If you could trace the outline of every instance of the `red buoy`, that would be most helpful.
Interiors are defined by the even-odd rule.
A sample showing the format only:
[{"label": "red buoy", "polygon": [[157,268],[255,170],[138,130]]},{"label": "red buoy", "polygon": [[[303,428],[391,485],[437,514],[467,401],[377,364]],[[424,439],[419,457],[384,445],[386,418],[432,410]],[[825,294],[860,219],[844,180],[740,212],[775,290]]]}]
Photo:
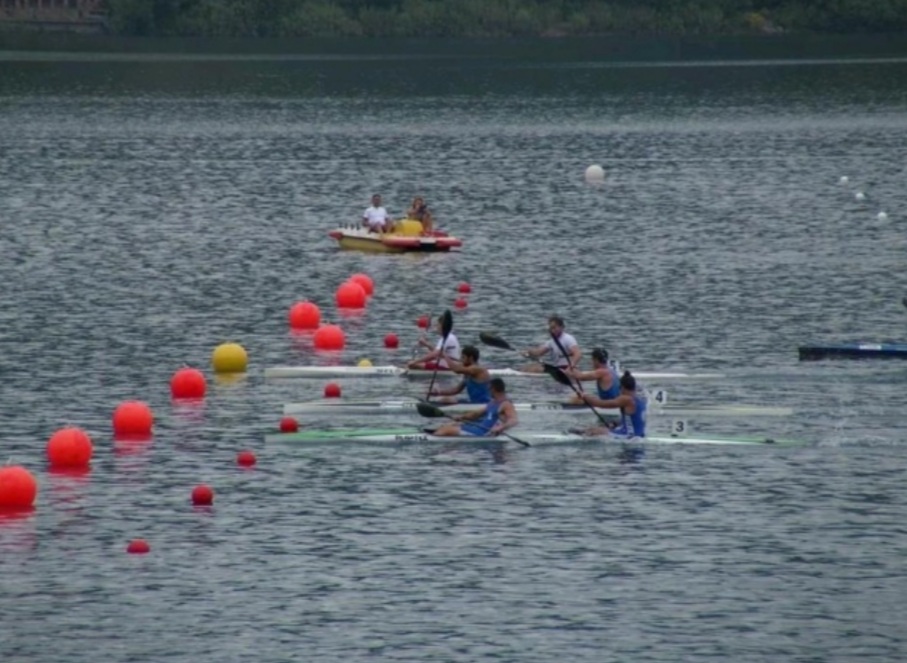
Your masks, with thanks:
[{"label": "red buoy", "polygon": [[337,398],[341,397],[341,389],[339,385],[335,383],[328,383],[324,389],[324,398]]},{"label": "red buoy", "polygon": [[461,282],[458,286],[458,292],[462,294],[467,294],[471,292],[471,287],[469,283],[465,282]]},{"label": "red buoy", "polygon": [[150,407],[146,403],[139,401],[127,401],[120,404],[115,411],[112,419],[114,434],[119,437],[146,436],[152,435],[153,417]]},{"label": "red buoy", "polygon": [[363,273],[357,273],[350,277],[349,281],[359,283],[364,290],[367,296],[372,296],[374,292],[374,282],[369,276]]},{"label": "red buoy", "polygon": [[391,349],[395,349],[399,347],[399,339],[397,335],[393,333],[390,333],[385,336],[384,340],[384,344],[385,348]]},{"label": "red buoy", "polygon": [[213,504],[214,492],[208,485],[202,484],[197,486],[192,490],[191,497],[192,503],[195,505],[207,506]]},{"label": "red buoy", "polygon": [[308,301],[302,301],[294,304],[291,308],[289,314],[289,323],[291,328],[299,330],[313,330],[319,327],[321,319],[321,312],[317,305]]},{"label": "red buoy", "polygon": [[182,399],[199,399],[205,397],[206,387],[206,380],[202,372],[193,368],[182,368],[175,372],[171,380],[171,393],[173,398]]},{"label": "red buoy", "polygon": [[430,324],[430,320],[429,316],[422,315],[417,320],[417,326],[421,329],[428,329]]},{"label": "red buoy", "polygon": [[359,309],[364,308],[367,300],[366,291],[360,283],[352,281],[346,281],[338,287],[335,297],[338,308]]},{"label": "red buoy", "polygon": [[463,298],[459,298],[455,300],[454,304],[455,308],[460,309],[464,309],[468,306],[468,302]]},{"label": "red buoy", "polygon": [[82,430],[73,426],[56,431],[49,440],[46,447],[46,454],[51,467],[62,468],[85,468],[89,465],[93,450],[93,446],[89,436]]},{"label": "red buoy", "polygon": [[324,325],[317,330],[313,338],[313,343],[316,348],[322,350],[342,350],[345,344],[345,336],[343,330],[339,327],[335,325]]},{"label": "red buoy", "polygon": [[237,455],[237,464],[243,467],[250,467],[255,465],[257,461],[255,454],[253,452],[246,450],[240,451]]},{"label": "red buoy", "polygon": [[146,554],[150,552],[150,546],[146,540],[142,539],[135,539],[130,541],[127,547],[127,553],[132,554]]},{"label": "red buoy", "polygon": [[0,468],[0,509],[7,510],[27,509],[32,507],[37,495],[38,488],[36,478],[27,470],[20,466],[6,466]]},{"label": "red buoy", "polygon": [[298,422],[295,418],[291,417],[284,417],[280,419],[279,429],[281,433],[290,433],[297,432],[299,427]]}]

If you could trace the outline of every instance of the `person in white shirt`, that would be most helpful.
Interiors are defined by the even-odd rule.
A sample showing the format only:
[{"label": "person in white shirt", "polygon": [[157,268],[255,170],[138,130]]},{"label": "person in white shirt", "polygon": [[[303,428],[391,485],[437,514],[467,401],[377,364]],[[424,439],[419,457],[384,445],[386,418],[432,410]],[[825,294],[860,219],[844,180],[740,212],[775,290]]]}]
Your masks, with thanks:
[{"label": "person in white shirt", "polygon": [[442,354],[456,361],[461,361],[461,347],[456,336],[452,331],[448,336],[442,350],[442,343],[444,339],[442,333],[442,324],[440,316],[435,324],[439,336],[438,340],[434,346],[424,338],[419,338],[419,345],[432,350],[422,357],[414,359],[407,364],[407,368],[412,369],[417,368],[430,370],[439,369],[447,369],[448,365]]},{"label": "person in white shirt", "polygon": [[380,194],[374,194],[371,200],[372,205],[364,211],[362,218],[363,225],[367,227],[370,232],[390,232],[393,228],[393,221],[385,208],[381,205],[382,201]]},{"label": "person in white shirt", "polygon": [[542,363],[534,363],[523,366],[518,369],[525,372],[538,373],[543,372],[543,363],[551,364],[565,369],[578,367],[581,357],[581,350],[575,338],[565,331],[565,322],[560,316],[551,316],[548,320],[548,326],[550,337],[548,341],[536,347],[528,349],[524,355],[530,358],[539,359]]}]

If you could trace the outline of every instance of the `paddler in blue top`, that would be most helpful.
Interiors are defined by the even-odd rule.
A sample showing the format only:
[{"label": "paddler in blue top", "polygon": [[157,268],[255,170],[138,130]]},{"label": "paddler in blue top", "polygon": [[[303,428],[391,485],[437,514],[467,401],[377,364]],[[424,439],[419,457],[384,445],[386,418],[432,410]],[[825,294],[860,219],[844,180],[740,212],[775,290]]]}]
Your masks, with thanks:
[{"label": "paddler in blue top", "polygon": [[592,406],[599,408],[620,408],[621,414],[621,421],[614,430],[601,426],[584,430],[584,434],[593,436],[610,434],[624,438],[645,438],[647,400],[644,394],[637,394],[636,378],[626,370],[620,380],[620,393],[616,398],[608,399],[603,399],[590,394],[584,394],[583,399]]},{"label": "paddler in blue top", "polygon": [[483,408],[472,412],[452,417],[455,422],[466,422],[446,424],[434,431],[434,435],[447,437],[470,436],[482,437],[487,436],[494,436],[518,424],[518,417],[512,402],[508,398],[504,381],[500,378],[492,378],[490,382],[491,401]]},{"label": "paddler in blue top", "polygon": [[[617,398],[620,393],[620,379],[615,369],[608,364],[608,354],[606,350],[597,348],[592,351],[591,356],[593,367],[593,371],[579,371],[573,368],[563,369],[566,374],[578,381],[596,381],[597,393],[598,398],[606,400]],[[574,395],[570,402],[575,403],[583,402],[578,396]]]},{"label": "paddler in blue top", "polygon": [[[474,346],[468,345],[463,347],[461,351],[462,361],[457,361],[445,353],[442,354],[442,358],[447,364],[450,370],[463,376],[463,380],[455,387],[451,389],[434,389],[430,392],[430,396],[442,396],[435,402],[444,403],[451,403],[464,402],[480,404],[485,404],[491,401],[490,385],[491,377],[487,368],[479,365],[480,351]],[[454,397],[465,390],[469,400],[463,401]]]}]

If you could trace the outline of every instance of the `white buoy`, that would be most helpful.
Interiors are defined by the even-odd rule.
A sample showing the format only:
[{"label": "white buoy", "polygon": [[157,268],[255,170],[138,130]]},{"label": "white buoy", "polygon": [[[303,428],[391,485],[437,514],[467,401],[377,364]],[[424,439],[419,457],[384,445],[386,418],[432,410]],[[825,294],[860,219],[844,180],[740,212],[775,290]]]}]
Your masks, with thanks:
[{"label": "white buoy", "polygon": [[585,172],[585,179],[587,183],[594,184],[599,184],[603,182],[605,178],[605,170],[599,165],[590,165]]},{"label": "white buoy", "polygon": [[849,183],[849,178],[846,176],[841,176],[839,180],[839,185],[845,185]]},{"label": "white buoy", "polygon": [[887,221],[888,217],[887,213],[883,211],[880,211],[877,215],[877,219],[880,221]]},{"label": "white buoy", "polygon": [[859,191],[855,193],[855,199],[858,201],[863,201],[865,198],[865,193]]}]

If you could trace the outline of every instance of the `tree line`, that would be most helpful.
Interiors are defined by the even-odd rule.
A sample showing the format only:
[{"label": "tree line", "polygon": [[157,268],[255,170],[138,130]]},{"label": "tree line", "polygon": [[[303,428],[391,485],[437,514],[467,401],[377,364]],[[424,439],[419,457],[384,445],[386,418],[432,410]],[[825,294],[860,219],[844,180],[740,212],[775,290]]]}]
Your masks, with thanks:
[{"label": "tree line", "polygon": [[907,0],[183,0],[106,0],[110,30],[116,34],[140,36],[273,37],[301,37],[312,36],[398,38],[417,37],[438,38],[451,37],[558,36],[609,34],[679,35],[796,32],[830,32],[835,33],[907,31]]}]

